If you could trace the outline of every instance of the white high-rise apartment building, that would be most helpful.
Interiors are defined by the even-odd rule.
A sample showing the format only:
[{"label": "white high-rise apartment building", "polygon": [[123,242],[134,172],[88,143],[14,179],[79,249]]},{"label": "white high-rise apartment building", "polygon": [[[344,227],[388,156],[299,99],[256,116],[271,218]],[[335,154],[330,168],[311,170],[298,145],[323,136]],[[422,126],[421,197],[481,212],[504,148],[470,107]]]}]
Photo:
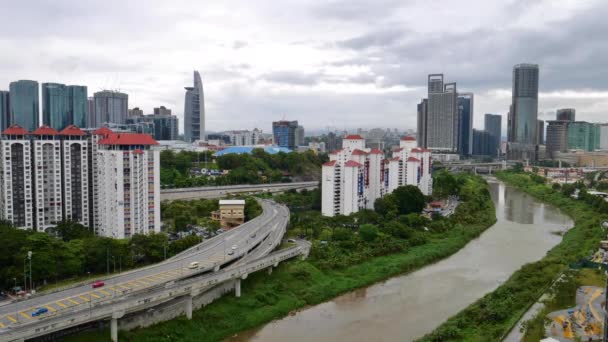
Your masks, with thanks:
[{"label": "white high-rise apartment building", "polygon": [[98,184],[97,207],[99,223],[98,235],[115,238],[128,238],[136,234],[147,234],[153,232],[160,232],[160,178],[159,151],[150,148],[158,143],[150,136],[145,134],[123,133],[113,133],[98,142],[99,148],[96,156],[97,162]]},{"label": "white high-rise apartment building", "polygon": [[14,226],[24,229],[34,229],[34,215],[32,189],[33,189],[31,154],[31,144],[26,130],[16,125],[13,125],[2,132],[0,156],[0,218],[12,222]]},{"label": "white high-rise apartment building", "polygon": [[54,226],[62,220],[72,220],[93,228],[97,235],[118,238],[127,238],[139,233],[160,232],[160,180],[159,151],[151,148],[158,143],[149,134],[115,133],[106,128],[101,128],[88,135],[73,124],[59,132],[47,126],[43,126],[30,133],[16,124],[3,131],[0,141],[0,218],[10,221],[18,228],[42,231]]},{"label": "white high-rise apartment building", "polygon": [[363,209],[373,209],[375,200],[403,185],[417,185],[423,194],[428,195],[432,193],[431,154],[429,150],[417,148],[415,139],[407,136],[401,140],[399,148],[394,150],[391,159],[384,159],[384,153],[377,149],[371,149],[365,148],[365,140],[359,135],[349,135],[343,139],[343,149],[335,151],[330,154],[330,161],[324,164],[322,170],[322,212],[323,216],[349,215]]},{"label": "white high-rise apartment building", "polygon": [[30,132],[32,147],[34,151],[33,156],[34,188],[35,226],[37,230],[42,231],[54,226],[62,220],[63,197],[62,194],[62,176],[61,141],[58,131],[46,125],[38,128],[31,133]]}]

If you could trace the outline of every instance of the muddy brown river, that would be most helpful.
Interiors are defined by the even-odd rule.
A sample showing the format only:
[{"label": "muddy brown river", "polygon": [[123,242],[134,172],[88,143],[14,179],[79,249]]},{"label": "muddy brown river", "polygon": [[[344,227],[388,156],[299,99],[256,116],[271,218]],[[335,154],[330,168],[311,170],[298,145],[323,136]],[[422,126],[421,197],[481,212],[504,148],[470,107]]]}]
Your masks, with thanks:
[{"label": "muddy brown river", "polygon": [[270,323],[258,329],[246,331],[225,341],[232,342],[254,341],[258,342],[343,341],[353,342],[364,341],[411,341],[431,331],[447,319],[487,293],[493,290],[524,264],[541,259],[546,252],[561,241],[560,234],[572,226],[572,221],[553,207],[539,202],[530,196],[516,189],[497,182],[490,182],[491,190],[496,207],[497,222],[478,238],[450,257],[407,275],[395,277],[383,282],[345,294],[328,302],[304,309],[291,316]]}]

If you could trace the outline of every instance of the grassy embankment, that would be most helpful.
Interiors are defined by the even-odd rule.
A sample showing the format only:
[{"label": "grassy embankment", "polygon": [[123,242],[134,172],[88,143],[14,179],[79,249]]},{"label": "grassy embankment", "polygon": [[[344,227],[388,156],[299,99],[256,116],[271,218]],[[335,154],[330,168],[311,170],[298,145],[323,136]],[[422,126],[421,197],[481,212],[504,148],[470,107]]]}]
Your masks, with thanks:
[{"label": "grassy embankment", "polygon": [[545,257],[539,261],[527,264],[517,271],[504,283],[499,287],[445,322],[431,333],[418,340],[420,341],[498,341],[511,329],[525,312],[548,288],[553,281],[563,272],[567,270],[569,264],[589,255],[596,248],[603,235],[600,226],[601,220],[607,218],[585,202],[575,200],[557,190],[533,180],[529,175],[505,172],[495,175],[501,180],[520,189],[540,200],[557,207],[574,220],[575,226],[564,235],[562,242],[549,251]]},{"label": "grassy embankment", "polygon": [[[470,177],[466,182],[465,191],[478,202],[474,208],[484,208],[476,212],[475,223],[456,225],[447,231],[430,235],[424,244],[407,248],[404,252],[370,258],[360,263],[337,269],[319,267],[315,260],[293,261],[281,264],[271,276],[261,273],[250,275],[243,283],[243,294],[240,299],[227,295],[204,308],[194,312],[192,321],[182,317],[147,328],[128,332],[120,332],[120,341],[219,341],[240,332],[260,326],[271,321],[285,316],[295,309],[324,302],[348,291],[367,286],[394,276],[411,272],[453,254],[479,235],[496,221],[495,210],[490,198],[487,183],[478,177]],[[106,341],[110,335],[108,330],[77,335],[66,339],[68,341]],[[458,208],[464,212],[469,212],[472,207],[465,201]]]}]

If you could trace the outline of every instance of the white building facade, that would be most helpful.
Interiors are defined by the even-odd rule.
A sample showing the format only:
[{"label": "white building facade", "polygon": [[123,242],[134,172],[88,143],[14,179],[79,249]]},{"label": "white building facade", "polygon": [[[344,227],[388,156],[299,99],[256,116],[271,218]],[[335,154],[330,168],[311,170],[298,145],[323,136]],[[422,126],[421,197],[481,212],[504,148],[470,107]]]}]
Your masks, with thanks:
[{"label": "white building facade", "polygon": [[322,166],[322,212],[323,216],[349,215],[363,209],[373,209],[375,201],[399,187],[405,185],[413,185],[418,186],[423,194],[428,195],[432,194],[431,154],[429,150],[417,148],[415,139],[410,137],[401,138],[400,147],[394,150],[391,158],[385,160],[383,152],[377,149],[365,148],[365,140],[360,135],[347,135],[343,141],[343,149],[335,151],[330,154],[330,161]]},{"label": "white building facade", "polygon": [[146,234],[152,232],[160,232],[160,151],[152,147],[158,144],[149,134],[115,133],[105,127],[88,134],[72,125],[59,132],[47,126],[43,126],[30,133],[16,124],[3,131],[0,140],[0,219],[11,221],[17,228],[44,231],[65,220],[71,220],[92,228],[96,235],[117,238],[128,238],[135,234]]}]

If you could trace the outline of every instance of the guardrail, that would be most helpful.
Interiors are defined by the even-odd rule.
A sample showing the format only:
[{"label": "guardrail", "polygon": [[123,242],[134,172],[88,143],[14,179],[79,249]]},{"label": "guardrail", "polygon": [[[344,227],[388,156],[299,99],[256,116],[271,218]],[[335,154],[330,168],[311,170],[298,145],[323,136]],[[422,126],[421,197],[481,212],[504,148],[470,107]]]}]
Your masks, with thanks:
[{"label": "guardrail", "polygon": [[63,312],[62,316],[54,315],[43,317],[36,321],[21,324],[7,332],[0,332],[0,341],[11,341],[37,337],[78,325],[109,318],[120,318],[125,314],[140,311],[153,307],[182,296],[196,296],[216,285],[230,280],[246,278],[249,274],[271,266],[275,266],[285,260],[301,255],[308,255],[310,248],[310,243],[300,245],[281,250],[243,265],[225,269],[199,277],[184,280],[178,283],[171,281],[162,286],[146,289],[144,293],[139,293],[129,296],[125,296],[113,301],[105,303],[90,303],[89,308],[77,310],[73,312]]},{"label": "guardrail", "polygon": [[316,186],[320,183],[316,181],[311,181],[309,182],[302,182],[280,183],[256,184],[233,185],[221,186],[192,187],[190,188],[179,188],[161,189],[161,194],[177,193],[181,192],[202,191],[232,190],[239,189],[250,189],[267,188],[288,187],[311,186]]}]

